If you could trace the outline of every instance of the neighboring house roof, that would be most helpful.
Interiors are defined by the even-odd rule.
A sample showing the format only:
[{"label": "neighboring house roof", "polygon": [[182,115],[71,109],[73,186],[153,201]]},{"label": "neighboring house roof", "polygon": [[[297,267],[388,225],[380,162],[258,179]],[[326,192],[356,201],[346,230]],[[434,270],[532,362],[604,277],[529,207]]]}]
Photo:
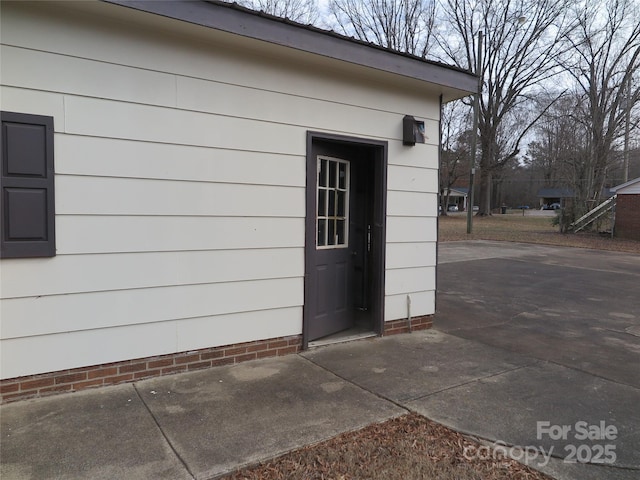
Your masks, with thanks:
[{"label": "neighboring house roof", "polygon": [[538,190],[537,197],[542,198],[571,198],[575,196],[574,192],[571,189],[562,187],[564,188],[543,188]]},{"label": "neighboring house roof", "polygon": [[315,54],[427,82],[438,86],[445,102],[466,96],[477,90],[477,77],[468,71],[408,54],[399,52],[309,25],[305,25],[261,12],[257,12],[237,5],[218,1],[189,0],[150,1],[146,0],[102,0],[103,2],[113,4],[194,24]]},{"label": "neighboring house roof", "polygon": [[[468,188],[455,187],[454,189],[453,187],[449,189],[449,196],[466,197],[468,194]],[[445,188],[445,192],[446,194],[446,190]]]},{"label": "neighboring house roof", "polygon": [[[621,190],[624,190],[637,184],[639,184],[640,186],[640,177],[638,177],[622,184],[611,188],[610,190],[614,193],[616,194],[620,193]],[[634,192],[637,189],[633,188]]]}]

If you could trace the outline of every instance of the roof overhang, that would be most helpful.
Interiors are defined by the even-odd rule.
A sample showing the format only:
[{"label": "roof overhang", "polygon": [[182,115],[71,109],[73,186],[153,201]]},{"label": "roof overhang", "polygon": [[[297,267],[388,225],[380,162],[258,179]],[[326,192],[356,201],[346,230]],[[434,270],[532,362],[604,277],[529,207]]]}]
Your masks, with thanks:
[{"label": "roof overhang", "polygon": [[101,0],[104,2],[129,8],[249,38],[282,46],[317,55],[398,75],[425,82],[437,87],[445,102],[464,97],[477,91],[477,77],[469,72],[457,68],[377,46],[329,31],[256,12],[231,4],[216,1],[186,0],[151,1],[145,0]]},{"label": "roof overhang", "polygon": [[639,177],[614,187],[610,188],[610,192],[616,193],[620,190],[640,182],[640,177]]}]

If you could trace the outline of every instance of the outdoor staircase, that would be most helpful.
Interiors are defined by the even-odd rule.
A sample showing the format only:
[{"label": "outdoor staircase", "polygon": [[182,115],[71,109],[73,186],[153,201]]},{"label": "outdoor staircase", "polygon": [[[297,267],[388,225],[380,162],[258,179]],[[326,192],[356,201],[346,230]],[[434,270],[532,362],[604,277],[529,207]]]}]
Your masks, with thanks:
[{"label": "outdoor staircase", "polygon": [[610,212],[615,212],[614,207],[615,209],[617,195],[614,195],[594,208],[578,219],[569,226],[569,230],[575,233],[580,231],[604,215]]}]

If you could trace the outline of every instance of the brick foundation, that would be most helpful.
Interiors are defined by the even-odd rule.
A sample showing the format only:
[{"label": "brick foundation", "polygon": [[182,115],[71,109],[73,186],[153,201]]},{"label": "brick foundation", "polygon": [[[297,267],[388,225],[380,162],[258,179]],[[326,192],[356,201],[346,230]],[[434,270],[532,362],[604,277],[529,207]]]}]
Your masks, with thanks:
[{"label": "brick foundation", "polygon": [[245,361],[268,357],[280,356],[301,351],[302,335],[297,335],[243,343],[172,354],[124,361],[74,369],[0,380],[0,403],[4,403],[66,392],[71,392],[89,388],[130,382],[148,378],[224,365],[230,365]]},{"label": "brick foundation", "polygon": [[621,194],[617,195],[614,233],[615,237],[636,240],[640,240],[640,194]]},{"label": "brick foundation", "polygon": [[[249,360],[285,355],[300,352],[302,344],[302,335],[298,335],[236,344],[178,353],[144,358],[14,378],[0,380],[0,403],[4,403],[97,387],[131,382],[147,378],[202,369],[215,366],[230,365]],[[407,318],[384,323],[384,336],[410,332]],[[432,315],[411,318],[411,330],[424,330],[432,327]]]},{"label": "brick foundation", "polygon": [[[405,333],[409,333],[409,322],[406,318],[392,321],[385,322],[384,327],[384,336]],[[427,315],[425,316],[413,317],[411,320],[411,331],[430,329],[433,324],[433,315]]]}]

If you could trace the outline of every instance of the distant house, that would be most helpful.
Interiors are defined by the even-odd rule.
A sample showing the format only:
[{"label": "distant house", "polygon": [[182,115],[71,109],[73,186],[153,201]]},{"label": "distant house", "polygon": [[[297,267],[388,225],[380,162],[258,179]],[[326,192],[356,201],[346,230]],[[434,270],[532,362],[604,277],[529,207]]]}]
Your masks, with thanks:
[{"label": "distant house", "polygon": [[[462,187],[452,187],[449,191],[448,208],[455,205],[459,211],[465,211],[467,207],[468,188]],[[446,189],[444,194],[446,197]]]},{"label": "distant house", "polygon": [[549,207],[555,204],[563,204],[564,199],[576,197],[572,189],[562,187],[560,188],[542,188],[538,190],[537,195],[539,199],[539,206],[542,208]]},{"label": "distant house", "polygon": [[329,32],[215,1],[107,1],[71,2],[0,2],[2,72],[0,106],[2,111],[0,203],[1,389],[5,401],[294,352],[350,328],[369,335],[386,335],[429,326],[435,303],[440,104],[468,95],[476,89],[476,77],[465,71],[375,46]]},{"label": "distant house", "polygon": [[631,239],[640,241],[640,177],[634,179],[615,187],[610,190],[617,195],[615,211],[615,220],[614,235],[617,237]]}]

